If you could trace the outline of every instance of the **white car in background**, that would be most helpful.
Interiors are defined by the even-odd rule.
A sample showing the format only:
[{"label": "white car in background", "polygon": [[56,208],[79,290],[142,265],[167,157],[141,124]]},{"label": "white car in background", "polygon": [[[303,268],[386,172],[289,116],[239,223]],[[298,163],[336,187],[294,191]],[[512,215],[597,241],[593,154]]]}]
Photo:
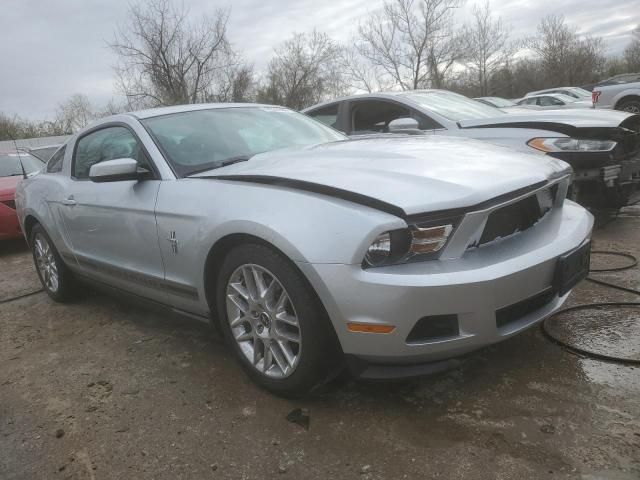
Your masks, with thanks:
[{"label": "white car in background", "polygon": [[452,92],[434,89],[397,92],[374,93],[349,96],[329,101],[307,108],[302,112],[351,136],[396,134],[449,136],[472,138],[541,156],[558,158],[572,165],[574,173],[570,196],[584,205],[592,207],[618,208],[634,202],[640,195],[640,116],[617,111],[596,111],[592,109],[522,109],[522,112],[511,113]]},{"label": "white car in background", "polygon": [[592,93],[592,100],[594,108],[601,109],[615,109],[637,114],[640,113],[640,80],[638,82],[608,85],[595,87]]},{"label": "white car in background", "polygon": [[[514,101],[506,99],[499,97],[475,97],[474,100],[500,109],[507,113],[511,113],[526,112],[525,108],[517,105]],[[526,108],[531,108],[533,109],[538,107],[531,106]]]},{"label": "white car in background", "polygon": [[550,93],[546,94],[534,95],[524,97],[515,103],[521,107],[536,107],[544,109],[568,109],[593,108],[591,100],[585,99],[579,100],[571,96],[557,93]]},{"label": "white car in background", "polygon": [[578,100],[591,100],[591,92],[585,89],[578,87],[555,87],[557,88],[552,88],[530,92],[525,95],[525,97],[536,96],[546,94],[560,94],[569,96],[574,98]]}]

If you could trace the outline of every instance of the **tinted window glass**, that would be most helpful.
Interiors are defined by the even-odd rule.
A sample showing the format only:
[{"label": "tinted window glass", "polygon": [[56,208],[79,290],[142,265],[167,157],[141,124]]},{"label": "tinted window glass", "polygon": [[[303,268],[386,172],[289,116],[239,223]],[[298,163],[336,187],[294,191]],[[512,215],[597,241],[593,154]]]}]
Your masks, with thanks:
[{"label": "tinted window glass", "polygon": [[25,153],[11,153],[9,154],[0,154],[0,177],[19,176],[23,175],[22,168],[28,174],[33,173],[42,169],[44,165],[44,163],[32,155]]},{"label": "tinted window glass", "polygon": [[53,173],[58,172],[62,170],[64,156],[66,150],[66,146],[63,146],[54,153],[47,164],[47,172]]},{"label": "tinted window glass", "polygon": [[554,97],[544,96],[543,97],[539,97],[539,105],[542,106],[551,106],[564,105],[564,103],[560,100]]},{"label": "tinted window glass", "polygon": [[422,130],[426,130],[442,128],[439,124],[415,111],[397,103],[380,100],[362,100],[353,103],[351,107],[351,134],[356,135],[360,134],[389,133],[389,123],[394,120],[402,118],[414,118],[418,123],[418,128]]},{"label": "tinted window glass", "polygon": [[140,167],[150,170],[150,165],[140,145],[134,136],[127,128],[118,126],[100,129],[81,138],[78,142],[76,146],[73,176],[79,179],[88,178],[91,166],[98,163],[109,160],[125,158],[130,158],[135,159]]},{"label": "tinted window glass", "polygon": [[337,128],[338,103],[331,105],[308,113],[309,116],[322,123],[333,128]]},{"label": "tinted window glass", "polygon": [[256,154],[279,149],[319,144],[347,139],[342,134],[306,116],[281,107],[241,107],[237,108],[218,108],[165,115],[146,119],[142,122],[150,131],[162,148],[168,160],[178,174],[184,176],[209,169],[223,167],[225,163],[243,158],[247,159]]}]

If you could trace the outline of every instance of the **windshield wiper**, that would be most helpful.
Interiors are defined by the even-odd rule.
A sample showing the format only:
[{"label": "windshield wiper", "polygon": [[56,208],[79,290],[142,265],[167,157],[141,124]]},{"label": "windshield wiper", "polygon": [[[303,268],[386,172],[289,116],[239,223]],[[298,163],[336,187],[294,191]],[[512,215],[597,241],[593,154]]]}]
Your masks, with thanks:
[{"label": "windshield wiper", "polygon": [[218,164],[214,166],[210,166],[192,171],[186,176],[190,176],[207,171],[223,167],[242,162],[247,161],[255,155],[253,154],[249,155],[241,155],[233,157],[228,158],[224,160]]},{"label": "windshield wiper", "polygon": [[254,155],[239,155],[241,156],[231,157],[225,160],[220,163],[219,167],[215,167],[217,168],[227,166],[245,161],[248,161]]}]

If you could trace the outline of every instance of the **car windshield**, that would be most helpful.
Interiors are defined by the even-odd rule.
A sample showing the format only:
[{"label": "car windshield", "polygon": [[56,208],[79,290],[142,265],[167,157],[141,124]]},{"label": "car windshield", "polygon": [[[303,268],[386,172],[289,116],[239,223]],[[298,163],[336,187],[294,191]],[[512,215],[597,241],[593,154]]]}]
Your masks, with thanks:
[{"label": "car windshield", "polygon": [[293,147],[299,147],[344,140],[349,137],[306,116],[282,107],[265,107],[254,107],[215,108],[164,115],[142,120],[143,125],[148,129],[177,173],[184,176],[246,160],[259,153]]},{"label": "car windshield", "polygon": [[586,99],[591,99],[591,92],[578,87],[574,87],[570,89],[571,92],[577,95],[581,98]]},{"label": "car windshield", "polygon": [[502,110],[451,92],[434,91],[432,92],[411,92],[399,94],[401,96],[407,98],[417,103],[423,107],[449,120],[454,121],[473,119],[491,118],[506,114]]},{"label": "car windshield", "polygon": [[0,154],[0,177],[21,176],[23,175],[22,167],[24,167],[24,171],[28,174],[33,173],[42,169],[45,164],[37,158],[27,153],[20,153],[19,155],[15,153]]}]

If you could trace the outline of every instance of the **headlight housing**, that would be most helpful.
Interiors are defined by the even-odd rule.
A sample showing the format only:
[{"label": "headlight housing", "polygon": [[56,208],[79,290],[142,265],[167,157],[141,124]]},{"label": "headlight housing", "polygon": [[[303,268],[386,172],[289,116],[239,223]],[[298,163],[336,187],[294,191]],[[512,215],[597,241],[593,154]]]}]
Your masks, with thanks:
[{"label": "headlight housing", "polygon": [[458,217],[449,219],[411,224],[408,228],[385,232],[377,236],[367,250],[363,262],[363,268],[377,267],[410,262],[428,260],[438,258],[460,219]]},{"label": "headlight housing", "polygon": [[610,152],[616,147],[617,141],[609,140],[578,139],[566,137],[538,137],[532,139],[527,142],[528,146],[547,153],[556,152]]}]

